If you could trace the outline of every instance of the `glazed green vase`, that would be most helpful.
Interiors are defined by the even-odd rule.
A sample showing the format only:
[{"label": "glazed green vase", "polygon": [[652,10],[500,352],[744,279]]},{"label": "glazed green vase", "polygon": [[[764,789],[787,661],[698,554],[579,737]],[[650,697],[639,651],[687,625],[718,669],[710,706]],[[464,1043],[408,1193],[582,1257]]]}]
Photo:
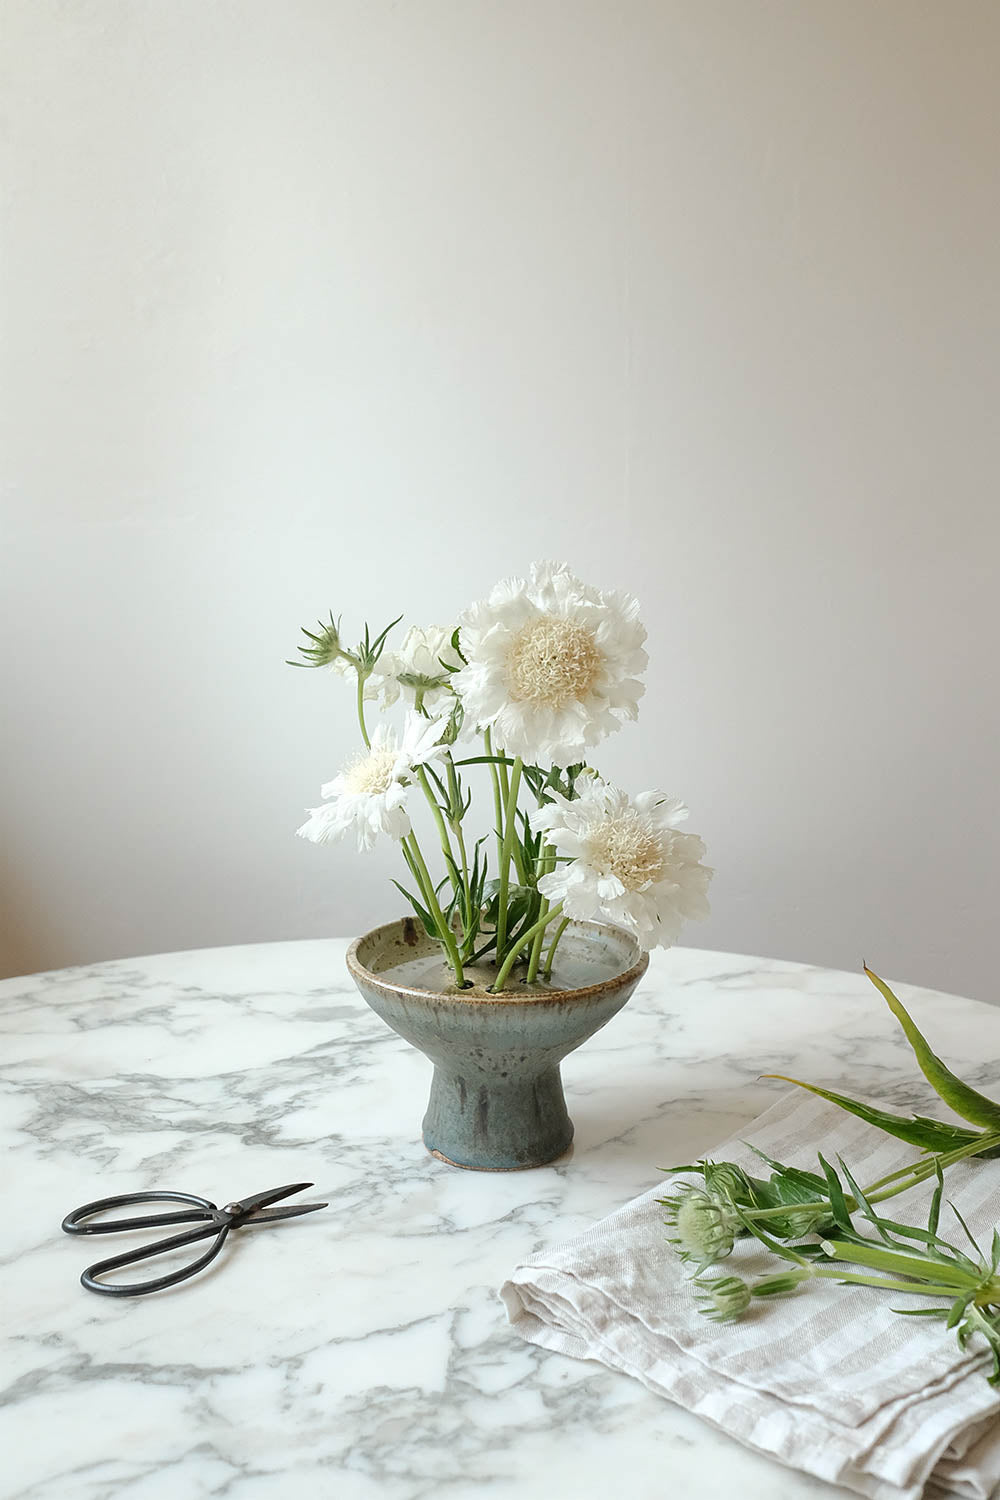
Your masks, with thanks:
[{"label": "glazed green vase", "polygon": [[559,1069],[560,1061],[602,1027],[625,1005],[648,967],[648,956],[631,935],[611,925],[573,921],[561,939],[554,983],[528,986],[512,977],[503,993],[494,996],[489,989],[494,970],[485,964],[468,969],[471,986],[461,991],[454,986],[438,946],[411,917],[375,929],[354,941],[347,955],[347,966],[364,1000],[394,1031],[426,1055],[435,1065],[430,1097],[423,1123],[423,1141],[433,1155],[455,1166],[484,1171],[509,1171],[541,1166],[564,1155],[572,1143],[573,1127],[566,1106]]}]

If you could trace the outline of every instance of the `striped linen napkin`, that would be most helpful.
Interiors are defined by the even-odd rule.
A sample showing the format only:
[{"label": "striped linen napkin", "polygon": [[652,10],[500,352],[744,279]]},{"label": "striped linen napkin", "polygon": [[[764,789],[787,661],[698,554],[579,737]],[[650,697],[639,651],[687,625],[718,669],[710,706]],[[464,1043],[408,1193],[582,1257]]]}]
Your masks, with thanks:
[{"label": "striped linen napkin", "polygon": [[[741,1322],[713,1324],[698,1313],[686,1268],[668,1243],[660,1204],[670,1181],[666,1177],[646,1193],[577,1237],[520,1264],[500,1291],[514,1329],[532,1343],[625,1372],[751,1447],[785,1464],[875,1500],[917,1500],[925,1491],[988,1500],[1000,1483],[1000,1395],[986,1381],[989,1362],[977,1339],[961,1354],[953,1333],[936,1320],[899,1317],[891,1307],[934,1305],[926,1298],[813,1281],[788,1298],[754,1301]],[[915,1159],[915,1151],[802,1090],[784,1095],[740,1135],[786,1164],[815,1169],[818,1149],[830,1160],[841,1154],[860,1184],[874,1180]],[[1000,1213],[1000,1160],[955,1165],[946,1178],[946,1195],[956,1203],[980,1243],[987,1246]],[[737,1273],[751,1280],[781,1269],[762,1246],[747,1238],[713,1274]],[[891,1200],[892,1218],[925,1225],[930,1189],[920,1187]],[[713,1160],[732,1160],[759,1176],[764,1166],[740,1140],[709,1152]],[[962,1232],[945,1206],[939,1231],[958,1245]]]}]

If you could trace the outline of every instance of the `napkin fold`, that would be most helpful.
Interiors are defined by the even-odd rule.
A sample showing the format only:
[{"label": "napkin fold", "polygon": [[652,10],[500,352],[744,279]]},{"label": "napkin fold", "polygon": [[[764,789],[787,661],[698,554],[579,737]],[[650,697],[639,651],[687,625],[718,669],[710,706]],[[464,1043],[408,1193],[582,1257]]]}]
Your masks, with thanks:
[{"label": "napkin fold", "polygon": [[[742,1321],[716,1325],[697,1312],[690,1272],[668,1243],[659,1199],[669,1190],[668,1178],[582,1234],[519,1265],[500,1291],[512,1326],[529,1342],[625,1372],[749,1446],[787,1465],[876,1500],[913,1500],[943,1492],[971,1500],[988,1500],[1000,1483],[1000,1395],[986,1381],[990,1361],[978,1339],[962,1354],[953,1333],[937,1320],[900,1317],[891,1308],[935,1306],[930,1299],[814,1280],[785,1298],[754,1301]],[[813,1095],[795,1089],[740,1132],[742,1137],[707,1153],[714,1160],[732,1160],[760,1177],[768,1171],[744,1141],[789,1164],[816,1170],[817,1151],[832,1160],[840,1153],[861,1185],[909,1163],[918,1153]],[[1000,1160],[958,1164],[947,1173],[946,1191],[986,1249],[1000,1214]],[[738,1274],[752,1280],[781,1268],[760,1243],[746,1238],[711,1275]],[[916,1225],[925,1224],[930,1190],[925,1184],[891,1200],[891,1218]],[[960,1245],[963,1233],[948,1208],[943,1208],[939,1233]]]}]

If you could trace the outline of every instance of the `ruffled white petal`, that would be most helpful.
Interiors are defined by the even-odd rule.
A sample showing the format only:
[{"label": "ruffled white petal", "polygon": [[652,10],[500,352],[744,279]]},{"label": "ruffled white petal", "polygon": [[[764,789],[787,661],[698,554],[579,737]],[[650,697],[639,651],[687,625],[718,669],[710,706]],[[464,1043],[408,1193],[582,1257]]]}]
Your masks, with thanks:
[{"label": "ruffled white petal", "polygon": [[676,831],[674,825],[687,817],[688,809],[679,799],[648,791],[630,800],[624,792],[595,776],[583,776],[577,783],[578,795],[572,801],[558,794],[530,815],[531,827],[573,860],[559,866],[539,881],[539,889],[550,902],[562,901],[566,915],[583,921],[602,917],[631,931],[645,948],[672,945],[679,936],[684,920],[703,920],[709,913],[707,890],[713,872],[701,863],[706,850],[698,836]]},{"label": "ruffled white petal", "polygon": [[[487,600],[472,605],[460,619],[460,641],[467,664],[452,677],[452,685],[463,701],[467,723],[492,728],[496,745],[531,762],[567,765],[587,759],[589,749],[636,715],[643,688],[637,676],[646,667],[645,632],[638,618],[638,603],[632,596],[617,592],[603,592],[583,583],[563,564],[542,562],[532,565],[529,579],[505,578],[494,587]],[[520,633],[544,620],[565,621],[565,631],[591,643],[585,686],[547,699],[541,690],[518,694],[511,682],[511,660]]]},{"label": "ruffled white petal", "polygon": [[[301,836],[319,844],[335,841],[354,829],[359,850],[371,849],[380,833],[399,841],[412,831],[406,803],[415,768],[444,754],[446,747],[439,742],[449,720],[447,715],[431,720],[412,710],[407,716],[399,743],[391,727],[381,723],[372,734],[368,752],[361,757],[360,782],[362,789],[358,789],[359,766],[354,762],[321,788],[324,806],[310,810],[310,818],[297,830]],[[372,763],[376,766],[375,778],[367,774]]]},{"label": "ruffled white petal", "polygon": [[406,717],[395,769],[396,776],[401,779],[417,766],[425,764],[444,755],[447,747],[439,742],[448,724],[448,714],[430,720],[413,710]]},{"label": "ruffled white petal", "polygon": [[428,710],[441,705],[452,697],[449,673],[461,667],[461,660],[451,643],[455,627],[431,625],[410,627],[399,648],[392,656],[388,669],[395,678],[404,677],[410,680],[397,684],[409,701],[414,701],[419,688],[424,708]]}]

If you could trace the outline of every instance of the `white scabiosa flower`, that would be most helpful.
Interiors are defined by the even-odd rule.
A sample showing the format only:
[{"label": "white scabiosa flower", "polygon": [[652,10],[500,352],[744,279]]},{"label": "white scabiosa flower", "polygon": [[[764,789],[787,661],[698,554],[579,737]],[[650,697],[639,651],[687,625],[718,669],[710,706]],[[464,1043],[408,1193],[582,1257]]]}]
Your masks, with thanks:
[{"label": "white scabiosa flower", "polygon": [[593,589],[571,574],[565,564],[542,562],[532,566],[530,580],[508,579],[497,584],[487,599],[469,608],[460,619],[460,644],[467,663],[451,680],[462,699],[467,722],[492,729],[497,746],[533,762],[545,759],[563,767],[586,759],[587,748],[635,717],[643,686],[636,678],[646,667],[645,630],[638,618],[638,602],[629,594]]},{"label": "white scabiosa flower", "polygon": [[624,792],[590,773],[577,780],[577,797],[571,801],[558,794],[531,814],[531,826],[571,860],[540,879],[538,888],[551,902],[562,901],[566,916],[586,920],[603,917],[631,931],[645,948],[670,946],[678,938],[684,919],[704,919],[709,911],[706,892],[713,871],[700,863],[706,849],[698,837],[678,831],[676,825],[689,815],[682,801],[652,790],[630,800]]},{"label": "white scabiosa flower", "polygon": [[446,748],[438,742],[447,725],[447,717],[431,720],[413,711],[407,715],[401,742],[390,728],[381,724],[372,736],[371,745],[351,760],[338,776],[321,788],[324,804],[310,811],[309,819],[296,832],[316,844],[336,841],[354,828],[359,850],[372,848],[378,833],[386,833],[398,841],[409,834],[411,826],[405,803],[415,768],[441,756]]},{"label": "white scabiosa flower", "polygon": [[431,625],[410,627],[399,648],[391,657],[391,672],[412,701],[421,692],[424,706],[429,709],[444,699],[450,692],[452,671],[461,667],[461,660],[452,643],[455,628]]}]

